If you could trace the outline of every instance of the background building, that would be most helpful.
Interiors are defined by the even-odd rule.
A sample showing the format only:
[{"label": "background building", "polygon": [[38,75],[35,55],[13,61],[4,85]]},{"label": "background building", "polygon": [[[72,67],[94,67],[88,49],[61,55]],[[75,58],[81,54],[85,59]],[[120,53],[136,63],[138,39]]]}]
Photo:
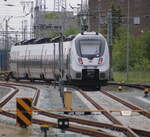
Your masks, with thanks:
[{"label": "background building", "polygon": [[47,37],[53,33],[65,32],[66,31],[71,28],[79,28],[78,21],[77,15],[76,17],[75,15],[74,17],[73,12],[66,11],[64,12],[45,11],[44,13],[44,11],[40,11],[39,13],[38,11],[38,15],[35,15],[34,26],[34,32],[35,38],[38,38]]},{"label": "background building", "polygon": [[2,37],[1,35],[0,38],[0,71],[3,71],[7,69],[7,62],[8,64],[7,59],[9,56],[8,52],[9,52],[12,45],[16,43],[16,41],[13,37],[9,36],[7,38],[7,43],[6,40],[6,35],[4,32]]},{"label": "background building", "polygon": [[129,13],[130,31],[132,32],[136,35],[138,35],[142,32],[148,30],[150,30],[150,9],[149,11],[150,4],[150,0],[89,0],[90,18],[89,22],[89,26],[90,30],[96,31],[103,28],[106,25],[107,21],[107,14],[110,9],[112,9],[112,5],[117,9],[117,8],[120,9],[121,13],[122,24],[127,26],[128,10],[129,7]]}]

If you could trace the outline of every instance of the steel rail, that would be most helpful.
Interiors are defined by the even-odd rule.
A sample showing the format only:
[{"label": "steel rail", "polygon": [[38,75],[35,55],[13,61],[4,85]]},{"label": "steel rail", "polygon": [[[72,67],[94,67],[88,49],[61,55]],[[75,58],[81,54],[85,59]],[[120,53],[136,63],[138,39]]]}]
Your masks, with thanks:
[{"label": "steel rail", "polygon": [[[143,137],[143,136],[146,137],[150,137],[150,131],[138,129],[132,127],[128,127],[131,129],[137,134]],[[77,87],[73,86],[68,85],[70,86],[68,86],[67,84],[68,87],[73,88],[77,90],[82,91],[82,90]],[[104,110],[104,113],[105,112],[109,112],[107,111],[103,109],[101,110]],[[120,129],[121,132],[123,130],[119,128],[118,128],[117,126],[118,130]],[[107,127],[108,126],[104,127],[107,128]],[[115,126],[116,126],[116,125],[115,124]]]},{"label": "steel rail", "polygon": [[[88,135],[98,137],[102,136],[103,137],[116,137],[114,136],[109,134],[99,130],[99,129],[92,128],[88,127],[84,127],[77,125],[71,124],[68,126],[70,127],[65,130],[69,131],[79,133],[86,135]],[[51,126],[49,127],[58,128],[58,124],[54,122],[52,122],[36,119],[32,119],[32,123],[36,124],[41,125],[45,124]],[[1,114],[5,116],[7,116],[11,118],[16,119],[16,115],[5,111],[1,112],[0,113]]]},{"label": "steel rail", "polygon": [[[108,112],[102,112],[103,116],[104,115],[111,121],[115,124],[122,125],[123,127],[123,124],[115,118]],[[92,99],[82,91],[80,89],[79,91],[89,102],[90,100],[90,104],[91,103],[98,109],[104,109]],[[131,128],[126,127],[126,132],[124,132],[124,134],[130,137],[139,137],[135,132],[130,129]]]},{"label": "steel rail", "polygon": [[[34,107],[34,110],[38,112],[39,114],[49,117],[57,119],[60,118],[68,118],[70,122],[74,122],[80,124],[89,125],[87,126],[92,126],[96,127],[103,128],[111,130],[114,130],[120,132],[125,132],[127,131],[126,127],[119,125],[114,124],[110,124],[99,122],[92,121],[90,120],[86,120],[78,118],[75,118],[71,117],[58,114],[50,113],[46,111],[38,109]],[[150,133],[149,131],[142,130],[130,127],[133,131],[142,136],[149,137]]]},{"label": "steel rail", "polygon": [[[47,111],[41,110],[34,107],[33,108],[33,112],[38,112],[38,114],[42,115],[56,119],[61,118],[65,118],[69,119],[70,122],[72,122],[80,124],[87,126],[90,126],[99,128],[103,128],[111,130],[114,130],[120,132],[126,132],[126,128],[123,126],[118,125],[114,124],[110,124],[98,122],[87,120],[77,118],[69,117],[71,116],[66,116],[58,114],[50,113]],[[150,134],[150,132],[148,131],[138,129],[130,127],[133,131],[142,136],[148,137]],[[1,110],[0,112],[9,112],[11,111]],[[14,112],[16,112],[15,110]]]},{"label": "steel rail", "polygon": [[147,86],[148,85],[136,84],[132,84],[118,83],[108,83],[108,85],[115,85],[124,86],[128,87],[135,88],[142,90],[144,90]]},{"label": "steel rail", "polygon": [[[99,130],[97,130],[90,128],[78,126],[74,126],[72,125],[66,130],[70,131],[80,133],[87,135],[93,135],[99,137],[97,136],[110,137],[116,137],[112,135],[111,135]],[[33,98],[33,100],[32,104],[35,106],[37,103],[38,97],[39,99],[40,90],[37,90],[37,88],[29,86],[21,85],[16,84],[9,84],[9,88],[10,86],[11,85],[11,87],[14,86],[21,86],[30,88],[35,89],[36,89],[36,92]],[[34,122],[38,124],[44,123],[43,124],[47,123],[48,124],[53,125],[53,127],[57,128],[57,124],[55,123],[43,121],[41,120],[33,119],[32,123],[33,122],[34,124]],[[9,117],[14,118],[16,118],[16,115],[10,113],[5,111],[1,110],[0,114],[2,114]],[[2,101],[6,103],[8,99],[5,99],[5,101]],[[3,107],[4,105],[4,103],[0,103],[2,104]],[[6,84],[2,84],[5,86],[6,86]],[[15,94],[10,94],[13,95]],[[14,88],[16,87],[12,87]],[[8,87],[8,84],[7,85]],[[10,99],[10,96],[9,97]]]},{"label": "steel rail", "polygon": [[150,118],[150,113],[146,111],[145,111],[141,108],[137,106],[127,102],[127,101],[124,100],[109,93],[103,90],[100,91],[100,92],[110,97],[111,98],[112,98],[117,101],[126,106],[132,109],[133,110],[142,110],[137,113],[139,113],[148,118]]},{"label": "steel rail", "polygon": [[[33,98],[32,105],[35,106],[37,105],[40,93],[40,90],[37,88],[32,86],[19,84],[11,83],[8,84],[7,82],[7,86],[8,85],[13,88],[16,88],[11,86],[16,86],[30,88],[36,90],[36,91]],[[3,84],[5,85],[6,83]]]},{"label": "steel rail", "polygon": [[[100,93],[102,93],[111,98],[117,101],[126,106],[130,108],[134,111],[135,109],[136,112],[141,114],[148,118],[150,117],[150,113],[147,111],[145,111],[139,107],[130,103],[129,103],[126,101],[114,95],[112,95],[112,94],[107,92],[103,90],[101,90]],[[150,132],[149,131],[145,131],[138,129],[130,127],[133,131],[140,135],[147,137],[150,137]],[[139,111],[136,111],[137,110]]]},{"label": "steel rail", "polygon": [[35,94],[33,98],[32,105],[35,106],[37,105],[40,94],[40,90],[38,89],[37,89]]},{"label": "steel rail", "polygon": [[[29,86],[17,84],[9,84],[9,86],[21,86],[31,88],[36,90],[36,92],[34,96],[34,98],[32,103],[34,106],[38,103],[37,102],[39,96],[40,90],[37,89],[37,88]],[[17,117],[12,114],[8,112],[1,110],[0,114],[2,114],[6,116],[16,118],[14,117]],[[101,134],[101,136],[103,132],[103,137],[104,136],[106,136],[104,135],[108,133],[104,133],[104,132],[99,130],[98,132],[102,132]],[[86,133],[86,135],[93,135],[93,133],[91,134],[87,133],[89,134]],[[74,130],[76,129],[72,130],[72,131],[76,131]],[[82,128],[83,131],[82,132],[85,130],[83,129]],[[7,85],[5,84],[4,84],[5,86]],[[12,87],[15,88],[17,87]],[[58,118],[61,116],[57,117]],[[78,121],[78,123],[79,123],[79,122]],[[87,123],[87,125],[88,125],[88,124]],[[81,131],[81,128],[80,129]],[[86,129],[87,129],[87,128],[86,127]],[[90,131],[90,130],[89,129],[89,131]],[[79,131],[78,130],[78,132],[79,132]],[[87,132],[87,131],[86,130],[86,132]],[[107,134],[107,136],[108,136],[108,135]]]},{"label": "steel rail", "polygon": [[[39,90],[36,88],[31,86],[16,84],[9,84],[12,86],[22,86],[30,88],[37,90],[36,95],[35,93],[34,98],[33,101],[34,99],[33,104],[34,105],[38,104],[37,103],[38,98],[39,96],[40,90]],[[112,124],[111,127],[109,124],[109,126],[106,124],[107,125],[103,125],[105,123],[99,123],[98,123],[100,127],[102,127],[114,130],[114,129],[118,131],[120,131],[129,132],[129,136],[130,136],[130,131],[126,131],[127,129],[123,127],[115,127],[117,126],[113,127],[112,128]],[[150,133],[150,132],[137,129],[131,127],[131,129],[135,132],[141,135],[143,135],[147,137],[148,137],[148,136]],[[103,126],[100,126],[100,124],[102,124]],[[83,121],[81,122],[83,124],[84,123]],[[5,112],[7,115],[9,114]],[[79,121],[76,123],[80,123]],[[86,122],[89,123],[89,122],[90,121]],[[132,135],[132,130],[131,132]]]},{"label": "steel rail", "polygon": [[0,106],[1,108],[11,100],[15,95],[15,93],[16,95],[19,90],[18,88],[14,87],[4,83],[0,83],[0,86],[9,87],[14,89],[14,91],[10,92],[5,96],[4,96],[0,102]]},{"label": "steel rail", "polygon": [[30,88],[36,90],[38,90],[38,88],[32,86],[19,84],[13,83],[6,83],[9,84],[11,86],[17,86]]},{"label": "steel rail", "polygon": [[115,124],[110,124],[99,122],[92,121],[88,120],[81,119],[79,118],[75,118],[67,116],[57,114],[51,113],[45,112],[47,111],[40,110],[36,108],[33,108],[37,110],[39,114],[49,117],[56,118],[68,118],[70,122],[74,122],[80,124],[84,124],[89,126],[93,126],[101,128],[105,128],[107,129],[119,131],[121,132],[126,131],[126,128],[124,126]]}]

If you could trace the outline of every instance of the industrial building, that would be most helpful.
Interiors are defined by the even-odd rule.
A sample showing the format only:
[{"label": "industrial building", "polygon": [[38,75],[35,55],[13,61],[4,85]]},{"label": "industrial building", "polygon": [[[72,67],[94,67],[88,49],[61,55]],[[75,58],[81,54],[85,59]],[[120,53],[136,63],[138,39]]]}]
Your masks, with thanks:
[{"label": "industrial building", "polygon": [[129,19],[130,30],[133,34],[138,35],[143,32],[147,30],[150,30],[150,9],[149,11],[150,4],[150,0],[89,0],[89,13],[90,11],[89,26],[90,30],[91,30],[95,31],[100,30],[105,27],[106,27],[107,23],[107,14],[110,9],[112,9],[112,5],[115,5],[115,7],[120,9],[121,10],[122,22],[123,25],[127,25],[127,21],[128,17]]},{"label": "industrial building", "polygon": [[64,32],[69,29],[72,28],[79,28],[78,21],[77,15],[76,17],[75,15],[74,17],[73,12],[67,11],[63,12],[47,11],[40,11],[39,10],[38,15],[39,16],[35,15],[34,26],[34,34],[36,38],[48,37],[50,34],[60,32]]}]

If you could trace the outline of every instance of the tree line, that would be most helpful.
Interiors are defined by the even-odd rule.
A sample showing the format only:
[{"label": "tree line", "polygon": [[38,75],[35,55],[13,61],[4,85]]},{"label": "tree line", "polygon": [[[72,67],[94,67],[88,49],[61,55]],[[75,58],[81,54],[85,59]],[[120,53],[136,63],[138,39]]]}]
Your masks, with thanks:
[{"label": "tree line", "polygon": [[[139,36],[135,36],[130,33],[129,40],[129,70],[132,71],[150,71],[150,31],[145,31]],[[127,44],[127,29],[126,27],[122,27],[120,26],[117,30],[118,35],[113,40],[113,67],[114,71],[125,71],[126,69],[126,62]]]}]

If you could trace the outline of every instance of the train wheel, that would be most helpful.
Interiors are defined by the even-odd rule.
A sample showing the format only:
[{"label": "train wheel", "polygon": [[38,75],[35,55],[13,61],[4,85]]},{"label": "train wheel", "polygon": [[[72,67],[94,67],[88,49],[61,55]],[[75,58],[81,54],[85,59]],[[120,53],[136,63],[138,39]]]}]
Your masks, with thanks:
[{"label": "train wheel", "polygon": [[25,79],[29,80],[29,77],[27,73],[25,75]]},{"label": "train wheel", "polygon": [[5,79],[5,81],[9,81],[10,77],[8,76],[6,76]]},{"label": "train wheel", "polygon": [[85,87],[86,86],[82,87],[83,90],[92,91],[97,91],[101,89],[102,88],[98,85],[92,85]]},{"label": "train wheel", "polygon": [[4,76],[5,81],[9,81],[9,80],[11,76],[11,72],[9,73],[5,73]]},{"label": "train wheel", "polygon": [[34,79],[30,79],[30,82],[34,83]]},{"label": "train wheel", "polygon": [[98,87],[97,85],[95,90],[101,90],[101,88],[98,84]]},{"label": "train wheel", "polygon": [[19,82],[19,78],[15,78],[16,81]]},{"label": "train wheel", "polygon": [[43,81],[45,78],[44,74],[40,74],[40,77]]}]

